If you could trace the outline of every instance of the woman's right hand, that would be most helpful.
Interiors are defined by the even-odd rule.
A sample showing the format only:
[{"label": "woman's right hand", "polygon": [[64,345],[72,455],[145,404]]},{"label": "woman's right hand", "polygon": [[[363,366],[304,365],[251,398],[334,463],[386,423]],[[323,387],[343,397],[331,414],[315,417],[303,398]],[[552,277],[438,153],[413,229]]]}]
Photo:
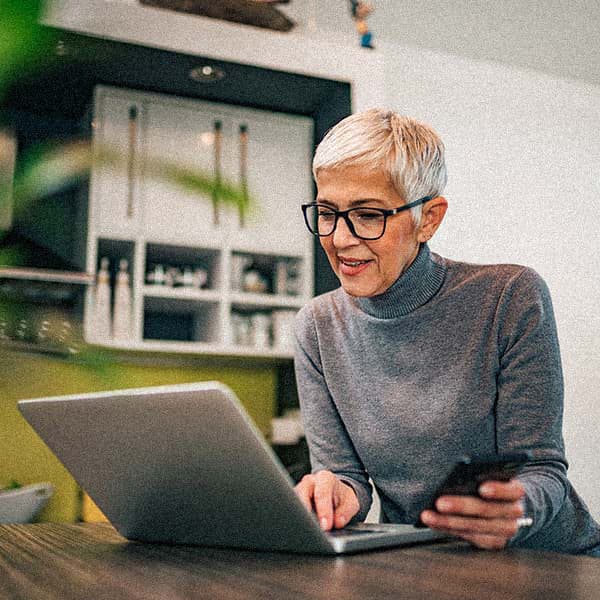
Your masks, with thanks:
[{"label": "woman's right hand", "polygon": [[352,487],[342,481],[331,471],[322,470],[314,474],[305,475],[295,488],[295,492],[309,511],[314,511],[323,530],[327,531],[344,527],[358,512],[360,508],[359,501]]}]

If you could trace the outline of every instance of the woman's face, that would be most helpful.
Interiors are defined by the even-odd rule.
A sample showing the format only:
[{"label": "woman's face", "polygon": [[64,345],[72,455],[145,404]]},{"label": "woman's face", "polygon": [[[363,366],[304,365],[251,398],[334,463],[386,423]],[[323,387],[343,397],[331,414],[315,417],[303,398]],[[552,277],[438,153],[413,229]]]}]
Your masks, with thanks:
[{"label": "woman's face", "polygon": [[[319,238],[333,269],[345,291],[353,296],[368,297],[383,294],[409,266],[418,254],[419,242],[427,240],[426,235],[415,226],[409,210],[398,214],[388,217],[384,236],[376,240],[364,240],[354,237],[343,218],[338,219],[336,229],[331,235]],[[375,207],[389,209],[400,207],[406,203],[399,195],[383,173],[365,170],[359,167],[345,167],[320,171],[317,177],[317,202],[338,210],[345,210],[356,207]]]}]

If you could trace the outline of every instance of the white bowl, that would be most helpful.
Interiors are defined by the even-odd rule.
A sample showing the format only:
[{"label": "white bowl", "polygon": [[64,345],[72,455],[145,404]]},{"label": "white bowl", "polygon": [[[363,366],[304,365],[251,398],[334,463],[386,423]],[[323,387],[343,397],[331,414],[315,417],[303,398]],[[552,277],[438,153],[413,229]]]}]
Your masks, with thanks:
[{"label": "white bowl", "polygon": [[38,513],[45,505],[51,497],[54,490],[53,486],[49,483],[37,483],[10,490],[0,491],[0,523],[30,523]]}]

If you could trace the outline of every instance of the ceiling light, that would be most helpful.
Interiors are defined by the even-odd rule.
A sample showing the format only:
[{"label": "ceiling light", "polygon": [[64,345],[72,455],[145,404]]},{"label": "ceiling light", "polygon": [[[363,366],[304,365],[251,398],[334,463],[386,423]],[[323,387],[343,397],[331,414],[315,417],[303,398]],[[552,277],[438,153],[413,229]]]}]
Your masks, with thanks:
[{"label": "ceiling light", "polygon": [[189,77],[194,81],[199,82],[213,82],[221,80],[225,77],[225,72],[218,67],[209,65],[203,65],[203,66],[192,68],[189,73]]}]

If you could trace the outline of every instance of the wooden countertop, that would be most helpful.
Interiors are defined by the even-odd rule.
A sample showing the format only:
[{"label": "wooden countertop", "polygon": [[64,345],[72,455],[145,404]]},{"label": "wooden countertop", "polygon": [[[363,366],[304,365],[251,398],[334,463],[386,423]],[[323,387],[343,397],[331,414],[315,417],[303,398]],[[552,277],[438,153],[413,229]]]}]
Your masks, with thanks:
[{"label": "wooden countertop", "polygon": [[600,563],[597,559],[523,550],[495,552],[478,551],[460,543],[425,545],[377,551],[336,558],[289,554],[136,543],[125,540],[108,524],[46,524],[0,525],[0,598],[54,599],[90,598],[99,599],[162,599],[204,598],[233,600],[242,598],[329,599],[462,599],[590,600],[600,598]]}]

